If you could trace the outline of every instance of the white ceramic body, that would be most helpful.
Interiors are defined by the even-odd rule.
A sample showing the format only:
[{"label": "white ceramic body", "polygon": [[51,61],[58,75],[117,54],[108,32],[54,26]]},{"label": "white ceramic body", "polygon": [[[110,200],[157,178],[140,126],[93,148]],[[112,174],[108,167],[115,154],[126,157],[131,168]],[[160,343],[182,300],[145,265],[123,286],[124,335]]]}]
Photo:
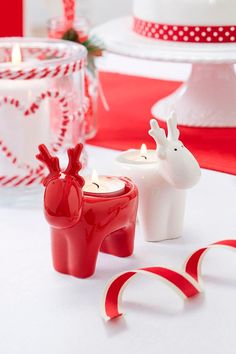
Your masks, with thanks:
[{"label": "white ceramic body", "polygon": [[116,171],[121,175],[126,176],[133,180],[137,186],[139,191],[139,199],[138,218],[143,236],[146,241],[154,242],[177,238],[182,236],[184,219],[186,194],[186,190],[179,190],[169,185],[161,175],[157,163],[146,165],[134,165],[124,164],[116,161]]},{"label": "white ceramic body", "polygon": [[186,194],[186,190],[193,187],[198,181],[201,175],[201,171],[197,161],[188,149],[183,144],[179,139],[179,131],[177,127],[176,115],[172,113],[171,117],[168,120],[168,136],[166,136],[164,131],[159,126],[156,120],[152,119],[150,122],[151,126],[149,133],[155,140],[157,145],[157,149],[144,152],[140,150],[136,150],[132,149],[122,153],[116,158],[116,170],[120,175],[130,177],[136,184],[139,191],[139,207],[138,214],[142,232],[146,241],[159,241],[177,238],[181,236],[183,232]]},{"label": "white ceramic body", "polygon": [[148,21],[164,24],[189,25],[197,25],[201,26],[208,25],[236,25],[236,4],[235,0],[133,0],[133,13],[135,17]]}]

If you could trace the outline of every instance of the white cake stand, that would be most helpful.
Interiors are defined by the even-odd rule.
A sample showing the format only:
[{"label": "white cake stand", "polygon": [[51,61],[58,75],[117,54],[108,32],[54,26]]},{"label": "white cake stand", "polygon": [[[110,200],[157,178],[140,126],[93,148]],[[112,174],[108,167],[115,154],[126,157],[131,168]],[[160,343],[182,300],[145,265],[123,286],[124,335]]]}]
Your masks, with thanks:
[{"label": "white cake stand", "polygon": [[132,17],[127,17],[113,20],[98,27],[93,30],[93,34],[97,36],[104,44],[107,50],[111,52],[127,56],[143,59],[173,62],[192,63],[192,71],[188,80],[179,89],[169,96],[161,100],[152,107],[151,111],[154,117],[164,120],[168,117],[171,111],[176,110],[178,117],[178,123],[182,125],[213,127],[236,127],[236,75],[234,69],[234,63],[236,63],[236,44],[204,44],[163,42],[145,38],[136,34],[132,30]]}]

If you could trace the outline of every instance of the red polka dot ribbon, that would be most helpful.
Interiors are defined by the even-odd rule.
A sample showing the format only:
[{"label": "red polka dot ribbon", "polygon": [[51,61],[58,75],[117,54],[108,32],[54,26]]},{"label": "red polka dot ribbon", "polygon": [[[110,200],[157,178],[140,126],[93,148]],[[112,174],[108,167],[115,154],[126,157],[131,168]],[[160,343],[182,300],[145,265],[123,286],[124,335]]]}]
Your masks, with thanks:
[{"label": "red polka dot ribbon", "polygon": [[153,22],[143,20],[138,18],[134,18],[133,26],[133,30],[140,35],[150,38],[158,40],[172,41],[179,42],[204,43],[232,43],[236,42],[236,25],[226,26],[197,26],[181,25],[161,24]]},{"label": "red polka dot ribbon", "polygon": [[108,284],[105,290],[102,302],[102,317],[106,320],[110,320],[119,317],[123,315],[121,308],[122,296],[123,292],[133,277],[139,274],[147,276],[150,275],[164,282],[185,299],[193,297],[197,295],[201,292],[200,279],[201,264],[204,256],[208,250],[214,247],[225,247],[232,250],[236,250],[236,240],[224,240],[213,244],[198,250],[189,257],[185,265],[183,273],[181,272],[167,268],[161,267],[152,267],[129,271],[120,274],[114,277]]}]

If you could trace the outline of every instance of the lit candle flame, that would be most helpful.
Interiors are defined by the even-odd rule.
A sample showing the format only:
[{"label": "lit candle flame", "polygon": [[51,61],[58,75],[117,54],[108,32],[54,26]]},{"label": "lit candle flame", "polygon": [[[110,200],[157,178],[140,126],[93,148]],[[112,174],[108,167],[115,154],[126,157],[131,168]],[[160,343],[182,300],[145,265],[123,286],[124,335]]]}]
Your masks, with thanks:
[{"label": "lit candle flame", "polygon": [[22,56],[20,47],[18,43],[14,44],[12,48],[11,59],[12,64],[15,64],[16,65],[21,63],[22,61]]},{"label": "lit candle flame", "polygon": [[93,169],[91,178],[92,184],[96,185],[99,189],[99,178],[96,170],[94,169]]},{"label": "lit candle flame", "polygon": [[143,159],[147,159],[147,149],[146,144],[142,144],[140,150],[140,157],[145,158]]}]

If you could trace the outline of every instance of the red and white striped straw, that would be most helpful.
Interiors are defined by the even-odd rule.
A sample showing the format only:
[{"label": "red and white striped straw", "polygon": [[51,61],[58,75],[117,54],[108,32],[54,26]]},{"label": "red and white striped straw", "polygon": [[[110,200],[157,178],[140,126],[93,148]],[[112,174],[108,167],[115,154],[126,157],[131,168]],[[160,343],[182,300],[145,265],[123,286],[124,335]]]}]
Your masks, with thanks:
[{"label": "red and white striped straw", "polygon": [[64,16],[68,26],[72,25],[74,21],[75,15],[75,0],[63,0]]}]

